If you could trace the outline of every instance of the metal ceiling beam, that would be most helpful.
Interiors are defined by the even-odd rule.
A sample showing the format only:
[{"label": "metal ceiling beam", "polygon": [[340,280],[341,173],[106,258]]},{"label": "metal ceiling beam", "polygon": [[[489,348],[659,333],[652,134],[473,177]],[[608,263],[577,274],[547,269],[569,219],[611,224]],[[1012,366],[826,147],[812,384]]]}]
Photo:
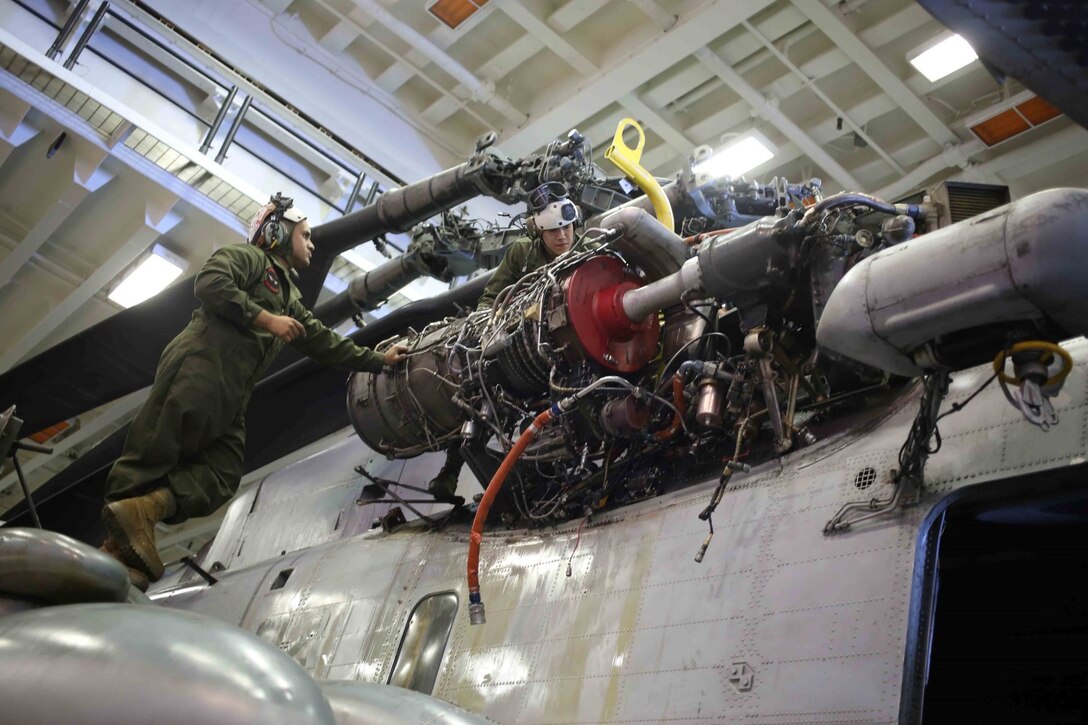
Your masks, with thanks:
[{"label": "metal ceiling beam", "polygon": [[483,65],[478,68],[480,75],[495,83],[517,68],[540,50],[541,46],[538,40],[529,34],[524,34],[509,45],[496,53]]},{"label": "metal ceiling beam", "polygon": [[[911,31],[933,19],[917,6],[912,6],[861,31],[858,36],[870,47],[880,47],[897,38],[900,33]],[[708,139],[747,120],[750,116],[750,107],[741,100],[685,128],[685,134],[696,140]],[[772,14],[753,26],[768,38],[784,36],[794,40],[816,30],[795,7],[789,6],[788,11]],[[805,77],[818,81],[849,65],[851,61],[840,49],[833,47],[798,66]],[[741,74],[771,55],[769,50],[754,50],[755,36],[745,35],[721,49],[727,62],[741,53],[748,54],[744,60],[732,65]],[[773,90],[782,102],[805,88],[804,82],[792,73],[787,73],[762,86],[765,94]],[[643,164],[652,169],[669,169],[674,159],[666,146],[652,149],[643,156]],[[689,91],[713,73],[704,65],[698,64],[705,76],[690,68],[681,72],[687,79],[685,86]],[[663,90],[654,88],[644,94],[649,102],[664,107],[666,103]],[[791,144],[778,150],[784,164],[796,158],[801,152]],[[864,125],[875,116],[861,117],[856,106],[849,111],[856,122]],[[891,97],[881,92],[888,104],[882,114],[899,107]],[[825,143],[839,136],[822,139],[819,132],[812,132],[818,142]],[[800,25],[790,25],[791,18],[799,18]],[[776,160],[771,162],[776,167],[781,164]],[[874,100],[870,99],[861,105],[868,105]],[[748,41],[753,47],[741,46]],[[779,37],[775,44],[780,44],[784,41]],[[926,136],[927,143],[934,143]]]},{"label": "metal ceiling beam", "polygon": [[589,117],[607,107],[617,96],[629,93],[690,54],[692,49],[704,46],[737,25],[742,20],[769,6],[773,0],[722,0],[718,2],[705,2],[684,17],[670,32],[656,35],[649,43],[633,37],[615,51],[602,70],[586,81],[562,84],[540,98],[529,122],[513,133],[507,132],[501,142],[503,150],[516,157],[531,153],[549,140],[566,131],[572,123]]},{"label": "metal ceiling beam", "polygon": [[1088,151],[1088,130],[1078,125],[1072,124],[1066,128],[984,162],[968,166],[963,172],[956,177],[970,180],[974,175],[997,174],[1008,180],[1018,179],[1074,156]]},{"label": "metal ceiling beam", "polygon": [[[352,0],[354,5],[362,10],[391,32],[423,55],[464,86],[473,99],[489,106],[513,123],[523,123],[527,117],[504,98],[496,93],[492,83],[480,79],[428,38],[405,22],[396,17],[376,0]],[[346,17],[324,0],[319,0],[322,6],[334,12],[340,18]],[[350,21],[352,16],[346,16]]]},{"label": "metal ceiling beam", "polygon": [[[652,105],[662,108],[675,104],[677,100],[704,85],[720,86],[721,81],[701,63],[693,62],[678,65],[663,75],[666,80],[662,83],[657,78],[640,94]],[[772,8],[767,14],[762,14],[755,24],[764,34],[778,42],[793,42],[817,29],[791,4],[780,8]],[[725,59],[741,73],[745,73],[752,67],[767,60],[769,55],[752,36],[741,34],[718,49]]]},{"label": "metal ceiling beam", "polygon": [[566,4],[554,11],[547,19],[547,24],[559,32],[566,32],[587,19],[606,5],[610,0],[570,0]]},{"label": "metal ceiling beam", "polygon": [[99,167],[108,155],[108,151],[73,137],[67,142],[75,148],[73,152],[64,154],[64,160],[70,164],[70,177],[61,183],[48,209],[34,224],[15,249],[0,262],[0,289],[8,284],[69,217],[87,196],[100,188],[113,178],[113,173]]},{"label": "metal ceiling beam", "polygon": [[588,77],[593,75],[598,71],[598,67],[544,21],[523,5],[515,0],[495,0],[499,8],[545,47],[555,53],[582,75]]},{"label": "metal ceiling beam", "polygon": [[4,164],[14,150],[37,136],[42,131],[24,120],[31,109],[30,104],[15,96],[0,90],[0,167]]},{"label": "metal ceiling beam", "polygon": [[636,6],[644,12],[661,30],[666,32],[672,29],[679,20],[679,16],[674,14],[669,13],[660,7],[655,0],[628,0],[631,4]]},{"label": "metal ceiling beam", "polygon": [[[467,90],[462,83],[451,89],[448,83],[441,83],[424,73],[421,66],[433,60],[426,55],[419,53],[420,48],[415,48],[403,56],[386,43],[369,27],[376,24],[374,16],[368,15],[357,6],[345,14],[325,0],[314,0],[323,8],[332,13],[339,19],[354,25],[358,33],[393,58],[394,62],[372,81],[381,89],[390,94],[388,103],[398,107],[402,102],[392,95],[413,77],[418,77],[442,95],[450,97],[479,123],[486,127],[494,125],[465,104],[469,99],[485,102],[482,96],[477,98],[471,87]],[[426,133],[434,140],[442,145],[452,154],[456,155],[452,143],[436,129],[421,122],[417,119],[410,119],[407,114],[400,114],[404,119]],[[428,40],[421,34],[387,13],[390,22],[400,23],[405,33],[415,33],[430,53],[445,54],[438,46]],[[424,59],[418,66],[408,59],[414,56]],[[496,100],[488,96],[493,105],[505,103],[504,99]],[[450,72],[450,68],[435,60],[445,72]],[[493,91],[494,85],[488,82],[482,87]],[[456,65],[452,58],[448,62]]]},{"label": "metal ceiling beam", "polygon": [[635,117],[643,122],[648,128],[658,135],[677,153],[682,156],[690,154],[697,144],[682,132],[659,112],[648,105],[635,93],[629,93],[620,97],[619,103]]},{"label": "metal ceiling beam", "polygon": [[897,173],[902,174],[906,173],[904,168],[877,144],[868,134],[863,127],[854,121],[847,112],[843,111],[829,96],[820,89],[815,80],[807,76],[783,53],[765,36],[756,28],[745,20],[743,24],[746,29],[761,41],[764,45],[774,56],[803,82],[803,86],[808,88],[839,118],[843,120],[848,127],[894,169]]},{"label": "metal ceiling beam", "polygon": [[852,32],[821,0],[791,0],[795,5],[840,48],[885,92],[895,99],[903,109],[929,136],[942,145],[958,142],[958,138],[926,104],[914,94],[904,81],[898,78],[859,37]]},{"label": "metal ceiling beam", "polygon": [[361,34],[350,20],[341,19],[327,32],[318,40],[318,44],[324,49],[334,55],[342,54],[346,49]]},{"label": "metal ceiling beam", "polygon": [[[884,94],[879,92],[846,110],[854,118],[864,124],[899,107]],[[752,175],[759,178],[777,174],[778,170],[797,159],[805,155],[805,151],[793,143],[788,143],[779,148],[774,158],[751,171]],[[838,131],[832,118],[828,117],[824,123],[810,125],[810,135],[815,142],[823,146],[850,135],[846,130]],[[858,189],[865,189],[865,176],[862,172],[863,168],[868,175],[878,174],[882,171],[887,173],[887,163],[877,157],[871,166],[879,166],[879,170],[872,168],[866,163],[850,168],[850,172],[861,185]],[[930,138],[923,136],[920,140],[931,152],[935,146]]]},{"label": "metal ceiling beam", "polygon": [[779,109],[776,102],[764,96],[746,81],[731,67],[710,49],[705,47],[695,51],[695,56],[718,75],[739,95],[751,106],[756,114],[770,122],[790,140],[803,150],[814,162],[846,189],[859,189],[861,184],[837,161]]},{"label": "metal ceiling beam", "polygon": [[133,226],[131,222],[116,235],[126,240],[117,251],[61,302],[53,307],[35,326],[20,339],[9,347],[0,358],[0,371],[8,370],[29,353],[80,308],[106,287],[112,280],[141,255],[161,236],[169,231],[181,220],[181,216],[172,211],[178,197],[155,195],[160,198],[151,199],[143,204],[142,218]]}]

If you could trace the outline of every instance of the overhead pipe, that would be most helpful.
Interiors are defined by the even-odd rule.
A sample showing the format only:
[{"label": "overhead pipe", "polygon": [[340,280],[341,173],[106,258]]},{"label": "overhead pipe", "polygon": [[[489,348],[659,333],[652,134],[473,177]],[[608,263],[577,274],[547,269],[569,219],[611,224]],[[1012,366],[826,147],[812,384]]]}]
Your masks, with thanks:
[{"label": "overhead pipe", "polygon": [[79,1],[61,28],[57,37],[46,52],[46,56],[53,60],[61,53],[65,44],[67,43],[75,29],[78,25],[91,0],[79,0]]},{"label": "overhead pipe", "polygon": [[66,69],[71,70],[75,65],[82,52],[89,43],[91,38],[101,25],[105,17],[109,10],[109,2],[102,2],[96,11],[90,22],[77,41],[71,53],[63,65]]},{"label": "overhead pipe", "polygon": [[367,177],[364,171],[360,173],[350,193],[344,209],[344,213],[349,213],[358,199],[364,182]]},{"label": "overhead pipe", "polygon": [[222,125],[238,91],[238,86],[232,86],[226,98],[217,113],[206,135],[199,148],[200,153],[205,154],[209,151],[215,135],[217,134]]},{"label": "overhead pipe", "polygon": [[248,111],[252,103],[252,96],[247,96],[244,100],[241,106],[232,122],[215,158],[216,163],[223,163],[226,157],[228,150]]},{"label": "overhead pipe", "polygon": [[966,166],[969,157],[986,149],[986,145],[980,140],[974,139],[960,144],[947,146],[941,153],[921,163],[901,178],[877,191],[874,195],[884,199],[895,199],[913,191],[932,177],[948,168],[955,166]]}]

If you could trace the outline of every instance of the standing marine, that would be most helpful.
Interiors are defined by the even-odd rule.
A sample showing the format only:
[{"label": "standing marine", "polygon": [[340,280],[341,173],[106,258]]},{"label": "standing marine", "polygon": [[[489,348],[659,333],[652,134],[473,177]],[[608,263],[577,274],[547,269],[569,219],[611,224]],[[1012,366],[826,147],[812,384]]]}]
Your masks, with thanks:
[{"label": "standing marine", "polygon": [[357,345],[321,324],[302,303],[296,272],[309,266],[314,248],[306,215],[293,206],[293,200],[277,194],[253,219],[247,244],[231,244],[214,252],[195,278],[195,294],[201,303],[187,327],[163,350],[149,397],[130,427],[123,452],[108,475],[102,518],[108,534],[102,548],[127,566],[134,584],[143,589],[161,577],[165,568],[156,549],[154,527],[160,520],[174,525],[194,517],[209,515],[230,499],[238,489],[244,470],[245,414],[254,387],[286,344],[321,363],[343,369],[378,372],[404,358],[405,348],[397,344],[382,353]]}]

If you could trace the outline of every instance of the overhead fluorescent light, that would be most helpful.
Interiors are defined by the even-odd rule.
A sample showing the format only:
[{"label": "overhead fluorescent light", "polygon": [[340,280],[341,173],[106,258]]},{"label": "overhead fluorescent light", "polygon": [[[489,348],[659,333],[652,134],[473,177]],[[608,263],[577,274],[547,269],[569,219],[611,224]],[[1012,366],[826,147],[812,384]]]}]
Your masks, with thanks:
[{"label": "overhead fluorescent light", "polygon": [[156,243],[151,253],[129,272],[119,285],[108,295],[108,299],[126,308],[132,307],[157,294],[165,288],[184,271],[185,265],[184,261]]},{"label": "overhead fluorescent light", "polygon": [[755,131],[745,133],[742,137],[724,146],[712,157],[694,167],[693,171],[700,174],[706,174],[714,178],[736,178],[764,163],[774,157],[774,152],[770,147],[770,143],[757,137]]},{"label": "overhead fluorescent light", "polygon": [[978,58],[977,54],[966,40],[957,34],[949,36],[928,47],[913,57],[908,54],[909,62],[932,83],[964,67]]},{"label": "overhead fluorescent light", "polygon": [[1024,91],[1009,99],[993,106],[965,120],[965,125],[971,132],[988,146],[993,146],[1053,119],[1061,115],[1061,111],[1030,91]]}]

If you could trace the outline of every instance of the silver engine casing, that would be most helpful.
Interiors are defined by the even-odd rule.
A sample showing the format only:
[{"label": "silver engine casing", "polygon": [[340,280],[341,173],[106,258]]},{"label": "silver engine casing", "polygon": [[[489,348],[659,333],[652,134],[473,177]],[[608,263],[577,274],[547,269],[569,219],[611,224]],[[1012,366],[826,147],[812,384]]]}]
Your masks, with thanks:
[{"label": "silver engine casing", "polygon": [[880,252],[856,265],[841,280],[830,297],[816,330],[819,346],[877,368],[908,377],[924,373],[915,354],[942,336],[994,323],[1046,317],[1073,336],[1088,332],[1088,232],[1083,220],[1088,213],[1088,190],[1065,188],[1044,191]]}]

